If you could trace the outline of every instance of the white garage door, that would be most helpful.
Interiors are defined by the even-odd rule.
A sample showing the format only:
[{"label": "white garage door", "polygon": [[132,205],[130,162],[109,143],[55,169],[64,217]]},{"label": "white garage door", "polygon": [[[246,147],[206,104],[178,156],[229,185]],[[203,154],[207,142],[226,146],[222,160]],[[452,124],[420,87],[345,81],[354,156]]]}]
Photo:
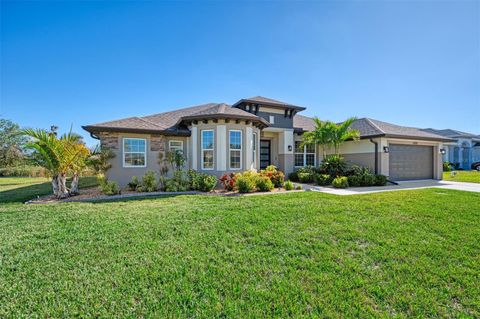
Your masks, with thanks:
[{"label": "white garage door", "polygon": [[389,144],[389,178],[392,180],[404,180],[427,179],[433,178],[433,147],[431,146],[405,145],[395,144]]}]

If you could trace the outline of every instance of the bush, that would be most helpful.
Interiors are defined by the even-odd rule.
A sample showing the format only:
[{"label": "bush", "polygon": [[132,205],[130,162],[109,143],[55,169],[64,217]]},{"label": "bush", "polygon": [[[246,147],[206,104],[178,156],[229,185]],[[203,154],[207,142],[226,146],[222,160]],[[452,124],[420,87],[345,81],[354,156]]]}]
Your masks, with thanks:
[{"label": "bush", "polygon": [[362,176],[358,175],[351,175],[347,177],[348,179],[348,183],[350,187],[358,187],[362,185]]},{"label": "bush", "polygon": [[137,188],[139,191],[144,192],[153,192],[158,190],[158,181],[156,175],[153,171],[147,171],[142,178],[141,184]]},{"label": "bush", "polygon": [[289,191],[294,189],[294,187],[293,183],[289,180],[287,180],[284,184],[284,186],[285,190]]},{"label": "bush", "polygon": [[450,162],[446,161],[447,162],[443,162],[443,171],[447,172],[452,170],[452,166],[453,166]]},{"label": "bush", "polygon": [[220,181],[222,184],[225,190],[229,191],[233,191],[235,189],[236,183],[236,174],[234,173],[227,173],[229,174],[224,174],[220,179]]},{"label": "bush", "polygon": [[132,181],[128,183],[128,186],[130,190],[135,191],[137,188],[139,184],[139,181],[137,176],[133,176],[131,180]]},{"label": "bush", "polygon": [[327,174],[335,177],[338,176],[344,176],[347,170],[347,164],[343,157],[342,157],[338,155],[331,155],[326,157],[323,161],[321,165],[321,169]]},{"label": "bush", "polygon": [[188,173],[189,178],[190,182],[190,188],[193,190],[198,190],[204,192],[208,192],[212,191],[215,187],[217,183],[217,177],[215,176],[197,172],[197,171],[193,170],[189,170]]},{"label": "bush", "polygon": [[284,173],[278,170],[277,169],[274,165],[269,165],[271,166],[266,167],[266,169],[260,171],[260,175],[268,177],[274,185],[274,187],[282,187],[284,183],[285,177]]},{"label": "bush", "polygon": [[256,186],[257,174],[252,172],[247,171],[242,174],[237,174],[236,177],[236,187],[240,193],[247,193],[252,192],[256,190]]},{"label": "bush", "polygon": [[346,188],[349,186],[348,182],[348,178],[344,176],[338,176],[340,177],[336,177],[332,182],[333,187],[338,188]]},{"label": "bush", "polygon": [[299,182],[306,183],[312,183],[314,180],[314,176],[316,175],[308,172],[299,172],[298,174],[298,178]]},{"label": "bush", "polygon": [[324,186],[330,185],[332,181],[332,177],[330,175],[326,174],[315,174],[314,177],[314,179],[317,185]]},{"label": "bush", "polygon": [[108,181],[104,180],[100,185],[101,191],[106,195],[110,196],[120,194],[120,189],[118,183],[114,181]]},{"label": "bush", "polygon": [[375,176],[376,180],[375,185],[378,186],[385,186],[387,183],[387,177],[384,175],[377,175]]},{"label": "bush", "polygon": [[260,176],[257,177],[256,182],[256,187],[257,187],[259,191],[266,192],[270,191],[274,189],[274,185],[272,181],[271,181],[269,177],[260,175]]},{"label": "bush", "polygon": [[26,165],[22,166],[17,166],[0,168],[0,177],[46,177],[48,176],[48,172],[43,167],[37,166],[33,166]]},{"label": "bush", "polygon": [[296,188],[296,190],[303,190],[302,186],[301,185],[297,185]]},{"label": "bush", "polygon": [[351,176],[356,175],[358,176],[367,174],[371,174],[371,172],[370,168],[356,165],[353,165],[346,171],[345,176]]},{"label": "bush", "polygon": [[365,174],[361,176],[361,182],[360,186],[374,186],[376,183],[376,177],[375,175],[368,173],[370,174]]},{"label": "bush", "polygon": [[179,170],[175,171],[174,170],[173,176],[172,178],[168,178],[164,180],[165,186],[165,191],[170,192],[181,192],[189,190],[191,184],[190,179],[187,172]]},{"label": "bush", "polygon": [[288,178],[290,181],[299,182],[298,171],[295,171],[291,173],[288,176]]}]

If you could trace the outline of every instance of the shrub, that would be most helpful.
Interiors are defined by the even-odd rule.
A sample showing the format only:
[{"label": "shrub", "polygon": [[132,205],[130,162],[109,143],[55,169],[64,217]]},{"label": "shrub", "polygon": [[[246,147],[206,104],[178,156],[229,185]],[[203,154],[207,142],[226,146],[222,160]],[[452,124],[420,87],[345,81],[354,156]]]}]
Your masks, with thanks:
[{"label": "shrub", "polygon": [[197,171],[193,170],[189,170],[188,172],[188,176],[190,181],[190,188],[193,190],[198,190],[204,192],[208,192],[212,191],[215,187],[217,183],[217,177],[215,176],[197,172]]},{"label": "shrub", "polygon": [[106,180],[100,184],[101,190],[103,194],[110,196],[120,194],[120,189],[118,183],[114,181],[106,181]]},{"label": "shrub", "polygon": [[333,176],[341,176],[345,174],[347,170],[347,164],[343,157],[342,157],[338,155],[331,155],[326,157],[323,161],[321,165],[321,169],[327,174]]},{"label": "shrub", "polygon": [[290,181],[299,182],[298,171],[293,171],[295,172],[290,173],[288,177]]},{"label": "shrub", "polygon": [[314,179],[317,185],[324,186],[330,185],[332,181],[332,179],[330,175],[326,174],[315,174],[314,177]]},{"label": "shrub", "polygon": [[166,178],[165,181],[165,191],[172,192],[180,192],[187,191],[190,187],[191,183],[187,172],[179,170],[173,172],[173,177],[171,178]]},{"label": "shrub", "polygon": [[338,188],[346,188],[349,186],[348,182],[348,178],[344,176],[338,176],[340,177],[336,177],[332,182],[333,187]]},{"label": "shrub", "polygon": [[387,183],[387,177],[384,175],[376,175],[376,180],[375,185],[378,186],[385,186]]},{"label": "shrub", "polygon": [[257,177],[256,182],[256,187],[257,187],[259,191],[266,192],[270,191],[274,189],[274,185],[272,181],[271,181],[269,177],[260,175],[260,176]]},{"label": "shrub", "polygon": [[296,188],[296,190],[303,190],[302,186],[301,185],[297,185]]},{"label": "shrub", "polygon": [[133,176],[131,180],[132,181],[128,183],[128,186],[130,190],[135,191],[137,188],[139,184],[139,181],[137,176]]},{"label": "shrub", "polygon": [[368,173],[361,176],[361,185],[359,186],[374,186],[376,183],[376,176],[372,174]]},{"label": "shrub", "polygon": [[236,187],[240,193],[247,193],[252,192],[256,190],[256,184],[257,174],[255,173],[251,173],[247,171],[242,174],[237,174],[236,177]]},{"label": "shrub", "polygon": [[371,170],[367,167],[364,167],[356,165],[353,165],[346,171],[345,176],[351,176],[356,175],[358,176],[366,174],[371,174]]},{"label": "shrub", "polygon": [[358,175],[351,175],[347,177],[348,179],[348,183],[350,187],[358,187],[362,185],[362,176]]},{"label": "shrub", "polygon": [[268,177],[274,185],[276,187],[282,187],[284,183],[285,177],[284,173],[278,170],[277,169],[274,165],[269,165],[271,166],[266,167],[266,169],[260,171],[260,175]]},{"label": "shrub", "polygon": [[153,192],[157,190],[158,188],[158,181],[154,172],[152,171],[147,171],[142,178],[141,184],[138,188],[139,191],[146,192]]},{"label": "shrub", "polygon": [[453,166],[450,162],[446,161],[447,162],[443,162],[443,171],[447,172],[452,170],[452,166]]},{"label": "shrub", "polygon": [[298,178],[299,182],[306,183],[312,183],[314,180],[314,176],[316,175],[308,172],[299,172],[298,174]]},{"label": "shrub", "polygon": [[234,173],[227,173],[229,174],[224,174],[220,179],[220,181],[222,184],[225,190],[230,191],[234,190],[236,183],[236,174]]},{"label": "shrub", "polygon": [[293,183],[289,180],[287,180],[284,184],[284,186],[285,190],[289,191],[294,189],[294,187]]},{"label": "shrub", "polygon": [[38,166],[33,166],[25,165],[23,166],[17,166],[0,168],[0,177],[47,177],[48,173],[45,168]]}]

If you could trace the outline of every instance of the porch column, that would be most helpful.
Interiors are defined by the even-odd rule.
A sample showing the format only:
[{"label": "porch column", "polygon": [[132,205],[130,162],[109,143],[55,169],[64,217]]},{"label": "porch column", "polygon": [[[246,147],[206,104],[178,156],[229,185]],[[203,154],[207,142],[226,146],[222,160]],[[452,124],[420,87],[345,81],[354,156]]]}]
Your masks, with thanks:
[{"label": "porch column", "polygon": [[245,169],[248,170],[253,169],[255,168],[253,164],[253,132],[252,127],[246,127],[245,140],[245,146],[246,144],[245,150],[246,154],[245,159]]},{"label": "porch column", "polygon": [[227,165],[227,134],[226,125],[217,125],[216,130],[216,155],[217,171],[226,171]]},{"label": "porch column", "polygon": [[278,149],[279,169],[281,170],[286,174],[293,172],[294,162],[294,133],[293,129],[287,129],[278,134]]},{"label": "porch column", "polygon": [[197,170],[198,149],[198,129],[196,125],[192,125],[191,132],[191,156],[190,154],[191,167],[192,169]]}]

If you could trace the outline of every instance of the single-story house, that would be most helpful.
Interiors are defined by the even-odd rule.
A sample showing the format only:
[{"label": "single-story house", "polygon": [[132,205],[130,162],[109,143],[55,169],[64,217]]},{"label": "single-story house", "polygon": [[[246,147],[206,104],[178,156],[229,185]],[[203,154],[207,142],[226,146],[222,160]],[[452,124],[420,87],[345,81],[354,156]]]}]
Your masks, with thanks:
[{"label": "single-story house", "polygon": [[[93,137],[99,139],[103,147],[108,147],[116,153],[107,176],[124,187],[134,175],[140,177],[148,170],[160,171],[159,156],[169,150],[181,150],[187,158],[186,166],[191,169],[220,176],[226,173],[251,169],[262,169],[269,165],[274,165],[287,174],[301,167],[309,165],[318,165],[322,158],[322,152],[317,145],[301,146],[302,133],[315,129],[313,119],[298,114],[307,108],[272,99],[257,96],[250,98],[242,99],[232,105],[221,103],[210,103],[147,116],[128,118],[90,125],[83,126]],[[370,167],[375,172],[386,175],[393,180],[422,179],[442,179],[442,161],[441,150],[444,142],[450,142],[448,138],[414,128],[400,126],[362,117],[351,126],[361,132],[360,141],[347,141],[341,148],[341,152],[347,160],[353,163]]]},{"label": "single-story house", "polygon": [[452,163],[458,168],[469,170],[473,162],[480,162],[480,135],[473,134],[451,129],[436,129],[429,128],[424,130],[424,131],[440,135],[452,139],[452,141],[444,144],[445,149],[445,153],[443,157],[444,161]]}]

